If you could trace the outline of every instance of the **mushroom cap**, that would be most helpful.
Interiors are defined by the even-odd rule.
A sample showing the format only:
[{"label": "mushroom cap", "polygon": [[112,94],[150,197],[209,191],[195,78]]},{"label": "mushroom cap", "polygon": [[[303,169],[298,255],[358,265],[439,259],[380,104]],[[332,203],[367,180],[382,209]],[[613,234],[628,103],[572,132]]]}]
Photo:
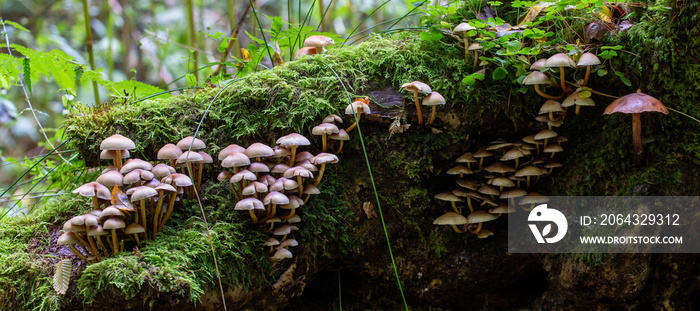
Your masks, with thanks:
[{"label": "mushroom cap", "polygon": [[238,182],[242,180],[246,180],[253,181],[257,179],[257,176],[253,173],[246,169],[243,169],[231,177],[230,182],[233,183]]},{"label": "mushroom cap", "polygon": [[340,132],[338,128],[335,124],[331,123],[322,123],[319,125],[315,126],[312,130],[312,134],[315,135],[328,135]]},{"label": "mushroom cap", "polygon": [[476,42],[471,44],[470,45],[468,48],[469,51],[482,49],[483,47],[480,43]]},{"label": "mushroom cap", "polygon": [[257,193],[263,193],[268,191],[268,187],[264,184],[256,181],[254,181],[244,188],[241,192],[242,195],[253,195]]},{"label": "mushroom cap", "polygon": [[472,170],[462,165],[458,165],[454,167],[449,169],[446,173],[450,175],[470,174],[474,173],[473,172]]},{"label": "mushroom cap", "polygon": [[464,22],[466,23],[461,23],[454,28],[453,32],[460,32],[474,30],[477,28],[470,25],[471,24]]},{"label": "mushroom cap", "polygon": [[312,158],[310,162],[314,164],[315,165],[319,165],[325,163],[335,163],[339,162],[339,160],[337,156],[333,154],[327,153],[319,153],[319,154]]},{"label": "mushroom cap", "polygon": [[186,175],[178,173],[174,173],[165,177],[160,181],[167,184],[173,184],[178,187],[184,187],[191,186],[192,182],[190,178]]},{"label": "mushroom cap", "polygon": [[219,152],[218,157],[219,160],[222,161],[231,154],[231,153],[236,152],[243,154],[245,152],[245,148],[242,147],[236,144],[231,144],[226,147]]},{"label": "mushroom cap", "polygon": [[327,46],[335,44],[334,40],[332,38],[325,36],[319,35],[315,35],[307,38],[304,42],[304,46],[307,47],[314,47],[318,50],[319,48],[322,49]]},{"label": "mushroom cap", "polygon": [[578,67],[585,66],[597,65],[601,64],[601,62],[597,56],[592,53],[588,52],[581,54],[577,64]]},{"label": "mushroom cap", "polygon": [[527,166],[519,170],[514,174],[516,177],[537,176],[543,175],[543,173],[541,169],[534,166]]},{"label": "mushroom cap", "polygon": [[289,223],[296,223],[301,222],[301,219],[299,215],[298,214],[294,214],[294,215],[286,220],[288,224]]},{"label": "mushroom cap", "polygon": [[111,193],[109,188],[98,182],[89,182],[79,187],[72,191],[72,193],[80,194],[81,196],[88,197],[97,197],[104,200],[111,200]]},{"label": "mushroom cap", "polygon": [[311,161],[314,157],[314,155],[307,151],[305,151],[298,153],[296,156],[295,162],[301,162],[305,160],[307,160]]},{"label": "mushroom cap", "polygon": [[316,47],[312,46],[306,46],[308,47],[303,47],[297,50],[294,55],[293,59],[296,60],[300,57],[303,56],[307,56],[317,54],[317,52]]},{"label": "mushroom cap", "polygon": [[337,133],[330,135],[330,139],[336,140],[345,141],[349,140],[350,138],[346,131],[343,129],[339,129],[338,133]]},{"label": "mushroom cap", "polygon": [[487,238],[490,236],[494,235],[494,233],[490,230],[486,229],[482,229],[477,235],[477,238],[482,239]]},{"label": "mushroom cap", "polygon": [[106,230],[120,229],[125,228],[125,224],[123,220],[117,217],[111,217],[106,220],[105,220],[103,224],[103,228]]},{"label": "mushroom cap", "polygon": [[139,186],[141,187],[136,187],[134,191],[131,195],[130,202],[134,202],[151,198],[157,196],[158,194],[157,190],[154,189],[146,186]]},{"label": "mushroom cap", "polygon": [[457,184],[462,187],[468,189],[473,190],[477,190],[479,186],[480,186],[478,182],[474,180],[460,179],[458,181],[457,179]]},{"label": "mushroom cap", "polygon": [[175,145],[171,143],[169,143],[160,148],[157,154],[157,159],[161,160],[165,160],[176,159],[182,154],[182,150]]},{"label": "mushroom cap", "polygon": [[173,186],[169,184],[162,183],[160,184],[154,188],[156,191],[171,192],[175,192],[177,191]]},{"label": "mushroom cap", "polygon": [[518,147],[514,147],[510,149],[499,159],[502,161],[507,161],[521,158],[522,157],[526,156],[526,154],[522,148]]},{"label": "mushroom cap", "polygon": [[493,154],[485,149],[483,148],[482,148],[478,150],[473,154],[474,159],[475,158],[484,158],[493,156]]},{"label": "mushroom cap", "polygon": [[264,205],[275,204],[279,205],[288,204],[290,203],[289,198],[285,195],[279,192],[275,191],[271,191],[264,197],[262,201]]},{"label": "mushroom cap", "polygon": [[109,206],[101,211],[101,214],[98,216],[101,218],[114,217],[112,216],[120,217],[124,217],[124,215],[119,209],[114,206]]},{"label": "mushroom cap", "polygon": [[561,112],[563,111],[562,107],[560,103],[554,100],[547,100],[540,109],[538,114],[546,114],[552,112]]},{"label": "mushroom cap", "polygon": [[589,97],[583,98],[580,97],[580,92],[575,92],[570,95],[561,103],[562,107],[568,107],[576,105],[579,106],[595,106],[595,102]]},{"label": "mushroom cap", "polygon": [[220,181],[224,181],[229,182],[230,179],[233,175],[233,173],[229,171],[221,171],[217,176],[217,180]]},{"label": "mushroom cap", "polygon": [[318,169],[315,165],[311,164],[309,160],[303,160],[305,161],[298,162],[297,165],[305,168],[312,172],[314,172],[318,171]]},{"label": "mushroom cap", "polygon": [[576,63],[565,53],[559,53],[554,55],[547,59],[545,63],[545,67],[575,67]]},{"label": "mushroom cap", "polygon": [[298,246],[298,242],[294,239],[285,239],[284,241],[280,242],[279,246],[280,248],[284,248],[292,246]]},{"label": "mushroom cap", "polygon": [[87,235],[90,236],[100,236],[109,234],[109,232],[105,230],[104,229],[101,225],[96,225],[98,226],[94,226],[88,231]]},{"label": "mushroom cap", "polygon": [[[122,174],[117,171],[110,171],[98,176],[98,177],[96,181],[99,183],[108,187],[119,186],[123,186],[123,178]],[[111,193],[110,196],[111,198]]]},{"label": "mushroom cap", "polygon": [[531,65],[530,70],[542,70],[546,68],[545,65],[547,59],[546,59],[543,58],[538,60]]},{"label": "mushroom cap", "polygon": [[408,91],[417,91],[421,93],[429,93],[433,92],[429,85],[419,81],[414,81],[412,82],[403,84],[400,88],[404,88]]},{"label": "mushroom cap", "polygon": [[312,178],[314,177],[312,172],[307,169],[300,166],[296,166],[294,167],[289,169],[285,172],[283,176],[286,178],[291,178],[295,177],[300,176],[303,178]]},{"label": "mushroom cap", "polygon": [[330,114],[324,118],[322,122],[325,123],[335,123],[335,122],[339,123],[343,123],[343,121],[341,117],[335,114]]},{"label": "mushroom cap", "polygon": [[548,84],[551,82],[547,76],[547,75],[539,71],[533,71],[524,78],[522,83],[525,85]]},{"label": "mushroom cap", "polygon": [[464,153],[463,155],[456,159],[456,162],[459,163],[474,163],[479,162],[473,157],[472,153],[466,152],[468,153]]},{"label": "mushroom cap", "polygon": [[145,228],[139,224],[137,223],[132,223],[130,224],[124,228],[124,233],[127,234],[136,234],[145,232]]},{"label": "mushroom cap", "polygon": [[346,115],[350,115],[354,114],[360,109],[362,109],[364,114],[369,114],[371,111],[369,107],[366,103],[360,101],[356,101],[346,106],[345,113]]},{"label": "mushroom cap", "polygon": [[300,134],[296,133],[292,133],[281,137],[277,139],[276,144],[286,148],[290,148],[293,146],[303,146],[310,145],[310,141],[307,138]]},{"label": "mushroom cap", "polygon": [[284,174],[285,171],[291,168],[291,167],[285,164],[281,163],[279,164],[277,164],[271,168],[270,172],[273,174]]},{"label": "mushroom cap", "polygon": [[248,166],[247,170],[254,173],[265,173],[270,172],[270,171],[269,167],[265,164],[260,162],[253,162]]},{"label": "mushroom cap", "polygon": [[422,105],[429,106],[442,105],[446,104],[446,102],[443,96],[437,92],[431,92],[423,99],[422,104]]},{"label": "mushroom cap", "polygon": [[513,167],[505,163],[501,162],[496,162],[484,168],[487,172],[502,174],[517,171]]},{"label": "mushroom cap", "polygon": [[497,216],[482,210],[478,210],[474,212],[467,216],[467,220],[469,224],[473,224],[486,222],[491,221],[497,218]]},{"label": "mushroom cap", "polygon": [[[106,159],[111,160],[116,159],[116,154],[117,154],[116,150],[102,150],[100,154],[100,159]],[[131,157],[130,156],[130,152],[126,149],[122,150],[121,151],[121,157],[122,159]]]},{"label": "mushroom cap", "polygon": [[608,115],[614,113],[618,112],[626,114],[634,114],[648,112],[659,112],[664,114],[668,114],[667,108],[657,99],[638,90],[636,93],[629,94],[615,100],[605,109],[604,114]]},{"label": "mushroom cap", "polygon": [[275,156],[274,155],[274,150],[270,147],[262,143],[257,142],[252,144],[246,148],[244,154],[250,158],[265,157]]},{"label": "mushroom cap", "polygon": [[194,163],[198,163],[203,161],[203,159],[201,155],[195,151],[185,151],[177,158],[176,163],[179,164],[194,162]]},{"label": "mushroom cap", "polygon": [[251,197],[240,200],[240,201],[237,202],[234,208],[234,210],[248,210],[259,209],[263,210],[265,209],[263,203],[259,200],[255,198]]},{"label": "mushroom cap", "polygon": [[59,238],[58,237],[57,244],[62,245],[76,244],[80,243],[80,242],[77,237],[73,232],[65,232]]},{"label": "mushroom cap", "polygon": [[493,186],[502,187],[514,187],[515,183],[511,180],[505,177],[497,177],[493,179],[490,179],[487,183]]},{"label": "mushroom cap", "polygon": [[304,186],[303,193],[306,194],[320,194],[320,190],[317,187],[312,184],[305,184]]},{"label": "mushroom cap", "polygon": [[231,151],[222,161],[221,166],[224,167],[240,167],[248,165],[250,165],[250,158],[246,155],[243,153],[236,151]]},{"label": "mushroom cap", "polygon": [[467,222],[467,218],[460,214],[453,212],[447,212],[439,217],[433,221],[433,224],[438,225],[459,225],[466,224]]},{"label": "mushroom cap", "polygon": [[291,226],[287,224],[284,224],[279,227],[276,228],[273,232],[274,235],[282,236],[291,233],[292,229],[292,227]]},{"label": "mushroom cap", "polygon": [[444,201],[453,202],[462,202],[463,200],[456,196],[454,193],[450,192],[443,192],[445,193],[440,193],[436,195],[435,196],[436,199]]},{"label": "mushroom cap", "polygon": [[213,159],[210,155],[203,151],[197,151],[197,152],[202,158],[202,159],[201,163],[205,164],[209,164],[213,163]]},{"label": "mushroom cap", "polygon": [[274,261],[279,261],[283,259],[292,258],[293,256],[291,252],[285,248],[278,248],[274,255],[271,257],[269,258]]},{"label": "mushroom cap", "polygon": [[275,246],[280,244],[280,243],[277,239],[273,238],[269,238],[264,244],[264,246]]},{"label": "mushroom cap", "polygon": [[558,136],[558,134],[552,130],[544,129],[536,134],[534,137],[535,140],[542,140],[552,138]]},{"label": "mushroom cap", "polygon": [[276,180],[269,188],[270,191],[277,191],[281,192],[287,190],[291,190],[296,189],[298,188],[298,184],[295,180],[287,178],[281,177]]},{"label": "mushroom cap", "polygon": [[545,203],[549,201],[548,197],[538,193],[532,192],[526,196],[521,198],[518,203],[520,205],[534,204]]},{"label": "mushroom cap", "polygon": [[517,210],[511,204],[503,203],[502,203],[495,207],[490,209],[488,213],[497,214],[505,214],[514,212]]},{"label": "mushroom cap", "polygon": [[175,168],[174,168],[169,165],[164,164],[160,163],[161,164],[157,164],[151,169],[151,173],[157,178],[162,178],[168,175],[176,172]]},{"label": "mushroom cap", "polygon": [[149,171],[148,171],[141,169],[135,169],[130,172],[124,175],[123,179],[123,183],[126,184],[133,184],[139,182],[140,180],[149,181],[155,178],[155,175]]},{"label": "mushroom cap", "polygon": [[153,167],[154,166],[150,163],[146,161],[140,159],[134,158],[136,159],[130,159],[124,163],[120,171],[119,172],[123,174],[129,173],[130,172],[136,169],[141,169],[146,171],[150,171]]},{"label": "mushroom cap", "polygon": [[191,146],[191,150],[198,150],[206,148],[206,147],[205,143],[201,140],[192,136],[187,136],[179,141],[178,140],[177,147],[184,151],[186,150],[190,150],[190,146]]},{"label": "mushroom cap", "polygon": [[103,140],[100,145],[100,150],[118,150],[129,149],[127,150],[135,149],[135,143],[130,139],[123,136],[119,134],[115,134]]},{"label": "mushroom cap", "polygon": [[497,196],[500,195],[500,191],[496,188],[488,185],[482,185],[477,191],[480,193],[487,195]]},{"label": "mushroom cap", "polygon": [[527,195],[527,191],[522,189],[516,189],[513,189],[505,191],[499,196],[499,199],[506,199],[518,197],[522,197]]}]

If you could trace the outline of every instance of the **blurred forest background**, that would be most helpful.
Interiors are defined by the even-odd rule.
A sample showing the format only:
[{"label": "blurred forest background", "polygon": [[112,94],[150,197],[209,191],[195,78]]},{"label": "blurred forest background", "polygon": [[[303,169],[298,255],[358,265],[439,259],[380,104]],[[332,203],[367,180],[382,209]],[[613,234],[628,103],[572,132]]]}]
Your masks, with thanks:
[{"label": "blurred forest background", "polygon": [[[242,72],[270,67],[270,58],[260,48],[266,42],[276,41],[272,48],[278,51],[284,62],[292,58],[298,34],[307,35],[322,32],[333,34],[337,44],[351,44],[361,41],[371,33],[413,26],[427,3],[401,0],[329,0],[303,1],[299,0],[243,1],[177,0],[151,1],[117,0],[98,1],[90,0],[0,0],[0,15],[4,23],[0,63],[5,70],[24,70],[24,84],[9,77],[0,77],[0,209],[0,217],[29,211],[39,199],[63,193],[60,184],[86,172],[73,171],[69,174],[53,174],[68,168],[71,162],[84,169],[76,155],[62,147],[50,152],[61,143],[61,117],[75,111],[70,108],[78,103],[95,106],[97,95],[102,104],[131,100],[137,95],[146,95],[167,90],[172,96],[189,88],[211,85],[213,74],[224,79],[234,74],[238,67]],[[68,71],[58,63],[72,59],[76,72],[66,74],[75,81],[61,81],[56,71]],[[94,68],[100,77],[87,79],[90,62],[89,48],[94,56]],[[28,62],[16,68],[27,55],[34,55],[31,69],[45,74],[30,73]],[[260,54],[260,63],[251,69],[243,66]],[[48,55],[50,62],[43,64],[33,61]],[[97,84],[98,92],[93,89],[94,79],[104,79],[103,83]],[[241,54],[241,48],[246,48],[252,55]],[[444,7],[458,4],[443,2]],[[111,82],[125,81],[112,86]]]}]

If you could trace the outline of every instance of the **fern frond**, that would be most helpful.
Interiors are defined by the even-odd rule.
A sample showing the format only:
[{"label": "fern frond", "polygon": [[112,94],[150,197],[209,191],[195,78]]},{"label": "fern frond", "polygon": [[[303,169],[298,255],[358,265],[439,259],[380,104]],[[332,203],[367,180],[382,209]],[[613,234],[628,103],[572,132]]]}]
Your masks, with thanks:
[{"label": "fern frond", "polygon": [[[76,82],[75,67],[80,65],[75,64],[74,59],[66,53],[59,50],[52,50],[48,52],[37,51],[17,44],[12,44],[11,47],[26,57],[30,59],[32,65],[31,76],[32,79],[39,79],[42,74],[48,79],[53,78],[56,83],[62,88],[72,90],[76,90]],[[25,80],[28,80],[30,77],[25,76]]]},{"label": "fern frond", "polygon": [[63,259],[56,264],[56,268],[53,280],[53,287],[55,291],[59,294],[64,295],[68,289],[69,285],[72,268],[72,261],[69,259]]}]

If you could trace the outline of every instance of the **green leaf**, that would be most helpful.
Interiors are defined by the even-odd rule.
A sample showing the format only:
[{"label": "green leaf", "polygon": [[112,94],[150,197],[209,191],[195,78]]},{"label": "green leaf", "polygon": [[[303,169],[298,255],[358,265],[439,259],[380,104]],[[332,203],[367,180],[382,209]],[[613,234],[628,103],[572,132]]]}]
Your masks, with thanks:
[{"label": "green leaf", "polygon": [[63,259],[57,263],[55,272],[53,279],[53,287],[56,292],[61,295],[65,295],[69,287],[71,273],[72,271],[72,263],[70,259]]},{"label": "green leaf", "polygon": [[605,69],[598,69],[596,72],[598,76],[604,76],[609,72]]},{"label": "green leaf", "polygon": [[31,66],[29,58],[25,57],[23,60],[22,66],[23,70],[23,74],[25,78],[24,81],[28,91],[31,97],[32,91],[31,70]]},{"label": "green leaf", "polygon": [[615,71],[615,74],[620,77],[621,81],[626,85],[628,86],[632,86],[631,81],[623,75],[625,74],[619,71]]},{"label": "green leaf", "polygon": [[503,79],[508,75],[508,71],[503,67],[498,67],[493,71],[492,76],[492,78],[495,80],[499,80]]},{"label": "green leaf", "polygon": [[14,27],[19,30],[27,32],[31,32],[28,29],[19,24],[18,23],[6,20],[3,20],[3,22]]},{"label": "green leaf", "polygon": [[506,48],[508,53],[515,53],[519,51],[522,47],[522,43],[520,41],[516,40],[512,40],[507,43],[507,47]]},{"label": "green leaf", "polygon": [[589,91],[581,91],[579,94],[579,98],[589,98],[591,96],[591,92]]}]

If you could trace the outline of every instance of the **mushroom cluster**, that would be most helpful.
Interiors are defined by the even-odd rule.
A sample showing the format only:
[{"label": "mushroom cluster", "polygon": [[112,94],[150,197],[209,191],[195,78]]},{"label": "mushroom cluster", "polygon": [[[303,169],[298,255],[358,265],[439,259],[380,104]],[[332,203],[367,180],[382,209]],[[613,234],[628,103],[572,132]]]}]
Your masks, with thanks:
[{"label": "mushroom cluster", "polygon": [[[525,77],[522,83],[525,85],[534,85],[536,93],[549,101],[558,101],[566,97],[565,101],[559,104],[562,118],[567,107],[575,106],[575,114],[579,115],[582,106],[595,106],[594,101],[590,98],[591,92],[590,88],[585,87],[589,79],[592,66],[601,64],[600,60],[593,53],[587,52],[580,55],[576,63],[567,53],[559,53],[554,55],[547,59],[540,59],[532,64],[530,68],[533,71]],[[566,68],[582,68],[587,68],[584,77],[580,82],[578,89],[574,90],[567,86],[566,77]],[[556,96],[547,94],[541,87],[545,87],[550,86],[560,89],[560,93]],[[546,74],[554,74],[558,71],[559,82],[557,83],[554,75],[550,77]],[[554,122],[556,121],[550,113],[550,121]]]},{"label": "mushroom cluster", "polygon": [[419,104],[419,93],[427,94],[422,101],[422,105],[432,107],[431,111],[431,115],[427,125],[431,125],[435,119],[436,111],[436,106],[447,104],[443,96],[437,92],[432,91],[431,87],[423,82],[417,81],[412,82],[403,84],[400,88],[413,92],[414,101],[417,112],[418,124],[421,125],[423,124],[423,120],[421,108]]},{"label": "mushroom cluster", "polygon": [[[288,237],[292,231],[299,229],[294,225],[302,220],[296,210],[306,204],[311,196],[320,193],[317,187],[320,183],[327,163],[338,163],[338,158],[333,154],[322,152],[315,156],[307,151],[298,152],[299,147],[310,145],[310,141],[302,135],[294,133],[278,138],[274,148],[261,143],[254,143],[246,148],[232,144],[223,149],[218,156],[224,170],[218,176],[218,181],[227,182],[236,199],[234,210],[247,211],[253,223],[265,228],[275,236],[266,242],[264,246],[270,246],[271,260],[276,261],[293,257],[288,247],[298,245],[297,241]],[[330,130],[323,129],[318,133],[323,133],[324,144]]]},{"label": "mushroom cluster", "polygon": [[[553,159],[554,154],[563,150],[560,145],[567,140],[550,130],[546,129],[537,134],[525,137],[519,142],[495,141],[473,153],[468,152],[456,159],[457,165],[447,170],[446,174],[459,176],[457,182],[459,188],[449,192],[441,193],[435,196],[438,200],[450,202],[452,210],[434,220],[434,225],[451,225],[455,232],[462,233],[469,232],[483,238],[493,235],[492,231],[482,228],[482,224],[496,219],[502,214],[516,212],[515,205],[527,211],[536,205],[548,201],[547,197],[532,191],[536,183],[543,177],[551,174],[554,168],[561,167],[560,163]],[[465,218],[463,211],[465,205],[470,211]],[[513,204],[509,204],[509,199],[514,199]]]},{"label": "mushroom cluster", "polygon": [[[183,194],[186,188],[193,185],[191,178],[186,175],[177,173],[173,166],[161,163],[155,165],[140,159],[130,159],[122,164],[122,159],[130,157],[128,150],[136,148],[134,142],[116,133],[101,142],[101,158],[113,161],[114,166],[108,166],[96,180],[85,184],[76,189],[72,192],[92,199],[92,209],[88,213],[71,218],[63,226],[64,233],[58,238],[58,244],[68,245],[74,255],[88,263],[100,262],[103,256],[107,257],[124,249],[126,243],[132,242],[139,246],[142,240],[156,237],[172,213],[179,194]],[[104,242],[102,236],[106,236]]]}]

